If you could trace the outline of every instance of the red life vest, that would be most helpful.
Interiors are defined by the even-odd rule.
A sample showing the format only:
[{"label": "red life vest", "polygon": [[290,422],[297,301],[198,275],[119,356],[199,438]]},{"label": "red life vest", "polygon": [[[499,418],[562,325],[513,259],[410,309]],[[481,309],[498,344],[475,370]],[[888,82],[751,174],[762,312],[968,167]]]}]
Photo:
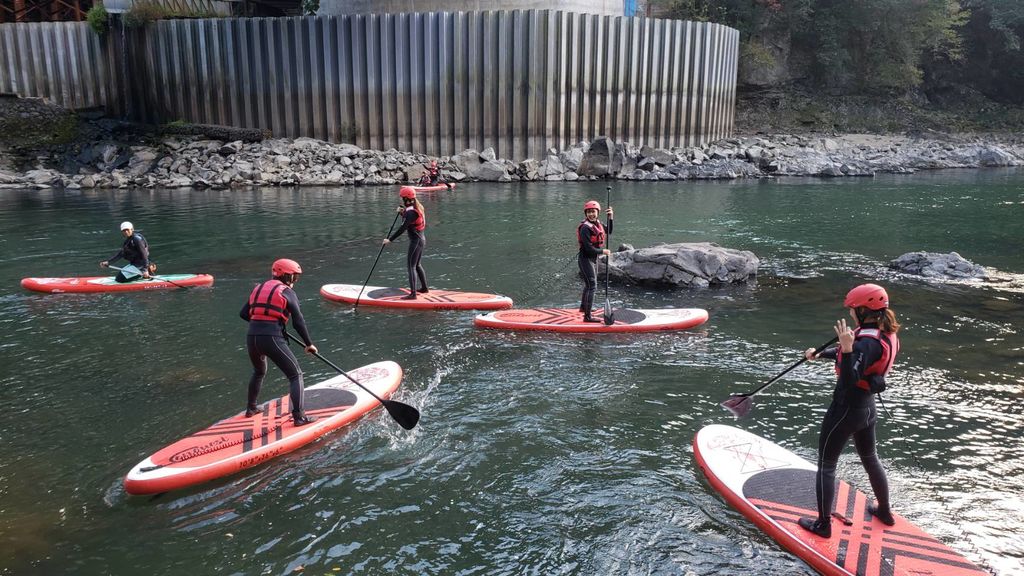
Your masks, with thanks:
[{"label": "red life vest", "polygon": [[582,248],[584,242],[583,238],[586,233],[592,245],[597,248],[603,248],[606,240],[606,234],[602,223],[598,221],[592,224],[589,220],[585,220],[578,226],[577,233],[578,242]]},{"label": "red life vest", "polygon": [[249,312],[251,321],[272,321],[287,324],[289,317],[287,306],[287,301],[283,295],[283,290],[289,287],[275,278],[257,285],[253,290],[249,298]]},{"label": "red life vest", "polygon": [[[881,357],[863,371],[862,376],[880,375],[884,376],[890,371],[900,348],[899,339],[895,333],[884,333],[877,328],[856,328],[855,333],[855,340],[861,338],[872,338],[879,342],[883,350]],[[870,383],[862,377],[855,385],[864,390],[870,391]],[[842,352],[838,349],[835,367],[838,376],[840,370]]]},{"label": "red life vest", "polygon": [[416,209],[415,205],[406,208],[406,210],[413,210],[417,215],[417,219],[414,221],[412,226],[415,231],[420,232],[424,230],[426,226],[425,217],[423,213]]}]

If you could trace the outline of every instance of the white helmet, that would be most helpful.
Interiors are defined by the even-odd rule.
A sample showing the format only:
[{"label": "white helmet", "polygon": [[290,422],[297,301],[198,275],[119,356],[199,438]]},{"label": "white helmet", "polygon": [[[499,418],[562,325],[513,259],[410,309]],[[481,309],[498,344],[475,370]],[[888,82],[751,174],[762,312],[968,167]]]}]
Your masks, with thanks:
[{"label": "white helmet", "polygon": [[129,221],[125,221],[120,224],[120,230],[124,231],[125,230],[132,230],[134,229],[133,224]]}]

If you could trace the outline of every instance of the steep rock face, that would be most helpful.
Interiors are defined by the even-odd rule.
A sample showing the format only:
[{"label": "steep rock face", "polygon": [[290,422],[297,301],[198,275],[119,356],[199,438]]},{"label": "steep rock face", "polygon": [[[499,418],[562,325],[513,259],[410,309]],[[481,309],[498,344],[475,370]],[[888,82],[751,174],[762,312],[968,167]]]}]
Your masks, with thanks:
[{"label": "steep rock face", "polygon": [[966,279],[989,279],[989,275],[982,266],[973,263],[965,259],[955,252],[944,254],[919,251],[904,254],[890,262],[889,267],[905,273],[935,278]]},{"label": "steep rock face", "polygon": [[[675,244],[663,244],[645,248],[622,250],[611,254],[610,276],[618,281],[669,287],[705,287],[712,285],[744,282],[756,276],[760,261],[752,252],[725,248],[713,243],[679,243]],[[603,258],[599,258],[600,273],[604,272]]]}]

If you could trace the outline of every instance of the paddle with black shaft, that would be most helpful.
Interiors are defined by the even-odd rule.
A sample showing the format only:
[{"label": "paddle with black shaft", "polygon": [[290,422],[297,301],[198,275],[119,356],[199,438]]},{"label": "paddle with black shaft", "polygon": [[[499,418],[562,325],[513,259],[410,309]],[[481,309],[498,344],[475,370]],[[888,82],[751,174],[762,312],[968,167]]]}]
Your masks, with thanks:
[{"label": "paddle with black shaft", "polygon": [[[406,430],[412,430],[417,424],[420,417],[419,411],[412,406],[396,401],[383,399],[365,386],[351,377],[350,375],[317,352],[313,352],[316,357],[330,366],[349,380],[361,388],[382,404],[394,420]],[[306,345],[299,339],[289,332],[285,332],[288,338],[304,346]]]},{"label": "paddle with black shaft", "polygon": [[[753,402],[753,396],[757,394],[778,380],[783,376],[808,360],[805,355],[801,360],[793,364],[771,379],[751,392],[747,393],[732,394],[730,398],[720,404],[738,418],[742,418],[750,412]],[[814,350],[814,355],[819,354],[830,346],[838,341],[838,336]]]},{"label": "paddle with black shaft", "polygon": [[[154,275],[150,275],[150,278],[169,283],[179,288],[186,289],[190,287],[182,285],[175,282],[169,279]],[[107,268],[114,270],[120,271],[124,271],[124,268],[113,266],[108,264]]]},{"label": "paddle with black shaft", "polygon": [[[364,290],[371,277],[374,270],[381,256],[385,246],[386,245],[382,244],[377,256],[365,281],[360,290],[353,307],[358,307],[359,301]],[[401,214],[399,211],[396,215],[387,233],[386,237],[390,237],[391,233]]]},{"label": "paddle with black shaft", "polygon": [[[610,268],[610,255],[605,255],[606,263],[605,302],[603,320],[605,325],[610,326],[614,323],[614,315],[610,305],[609,292]],[[611,186],[607,186],[606,205],[609,209],[610,207]],[[606,241],[606,245],[610,247],[610,235],[611,231],[609,230]]]}]

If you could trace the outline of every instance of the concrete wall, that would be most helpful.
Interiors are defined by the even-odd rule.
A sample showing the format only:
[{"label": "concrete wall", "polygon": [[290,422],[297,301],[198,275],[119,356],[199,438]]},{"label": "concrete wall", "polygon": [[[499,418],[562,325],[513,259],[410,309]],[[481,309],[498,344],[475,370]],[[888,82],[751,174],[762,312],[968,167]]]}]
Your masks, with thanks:
[{"label": "concrete wall", "polygon": [[489,147],[509,159],[544,158],[547,148],[562,148],[600,136],[654,147],[692,146],[732,134],[738,52],[738,31],[716,24],[653,19],[601,16],[552,11],[504,11],[500,12],[407,14],[198,20],[163,20],[123,34],[116,27],[100,40],[85,24],[0,24],[0,92],[46,97],[68,107],[103,105],[110,115],[153,123],[180,121],[270,130],[277,137],[307,136],[382,150],[390,148],[439,156]]},{"label": "concrete wall", "polygon": [[557,10],[569,12],[619,16],[624,16],[625,4],[624,0],[321,0],[318,15],[343,15],[427,12],[469,12],[515,10]]}]

